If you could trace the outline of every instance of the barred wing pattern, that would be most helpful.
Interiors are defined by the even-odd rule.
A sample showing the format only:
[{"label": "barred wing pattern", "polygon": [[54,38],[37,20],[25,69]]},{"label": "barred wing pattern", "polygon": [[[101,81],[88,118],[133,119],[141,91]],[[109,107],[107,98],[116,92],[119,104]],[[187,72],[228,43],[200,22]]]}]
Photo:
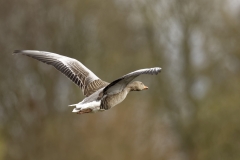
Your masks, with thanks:
[{"label": "barred wing pattern", "polygon": [[105,95],[111,95],[116,94],[120,92],[135,78],[142,74],[144,74],[157,75],[161,70],[161,68],[157,67],[153,68],[150,68],[137,70],[133,72],[127,74],[116,80],[112,82],[107,86],[104,88],[103,93]]},{"label": "barred wing pattern", "polygon": [[42,62],[53,66],[58,70],[61,72],[71,80],[82,89],[83,94],[87,97],[99,89],[104,87],[108,85],[108,83],[100,79],[91,71],[80,62],[75,59],[64,56],[54,53],[42,51],[30,50],[15,50],[14,53],[28,56],[38,60]]}]

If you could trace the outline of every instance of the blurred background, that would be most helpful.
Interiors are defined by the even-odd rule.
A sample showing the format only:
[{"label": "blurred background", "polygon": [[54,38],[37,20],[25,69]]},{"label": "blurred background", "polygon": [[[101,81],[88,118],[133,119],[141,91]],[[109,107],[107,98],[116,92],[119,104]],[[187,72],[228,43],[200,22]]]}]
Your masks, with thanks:
[{"label": "blurred background", "polygon": [[[0,159],[7,160],[73,160],[77,159],[92,160],[119,160],[128,159],[147,160],[240,160],[240,154],[240,0],[234,0],[129,0],[107,0],[103,1],[93,0],[10,0],[0,0],[0,122]],[[79,115],[71,113],[72,109],[66,106],[81,101],[84,97],[80,89],[63,75],[52,67],[24,56],[11,55],[15,49],[28,49],[48,51],[68,56],[79,60],[102,79],[109,82],[125,74],[138,69],[158,66],[164,68],[158,76],[141,76],[136,79],[145,83],[150,89],[143,92],[132,92],[123,103],[112,109],[102,113]]]}]

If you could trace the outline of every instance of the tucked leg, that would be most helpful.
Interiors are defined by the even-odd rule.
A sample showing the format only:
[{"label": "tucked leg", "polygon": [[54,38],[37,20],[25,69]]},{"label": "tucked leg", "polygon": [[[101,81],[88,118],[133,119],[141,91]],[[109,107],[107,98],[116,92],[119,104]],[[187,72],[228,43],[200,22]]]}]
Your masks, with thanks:
[{"label": "tucked leg", "polygon": [[90,108],[86,109],[83,109],[76,113],[78,114],[91,113],[92,111],[92,109],[88,109]]}]

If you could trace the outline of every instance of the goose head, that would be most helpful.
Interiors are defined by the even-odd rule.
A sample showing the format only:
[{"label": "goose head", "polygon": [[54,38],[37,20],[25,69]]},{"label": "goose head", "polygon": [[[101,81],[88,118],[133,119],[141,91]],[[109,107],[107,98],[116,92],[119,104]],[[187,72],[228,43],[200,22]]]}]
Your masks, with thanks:
[{"label": "goose head", "polygon": [[143,84],[143,83],[139,81],[135,81],[128,85],[128,88],[130,88],[130,91],[140,91],[148,89],[148,87]]}]

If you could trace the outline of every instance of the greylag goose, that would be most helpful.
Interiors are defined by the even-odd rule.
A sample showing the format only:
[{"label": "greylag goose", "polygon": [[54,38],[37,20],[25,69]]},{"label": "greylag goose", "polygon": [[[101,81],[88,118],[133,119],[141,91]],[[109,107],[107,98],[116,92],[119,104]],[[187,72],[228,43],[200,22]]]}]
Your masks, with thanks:
[{"label": "greylag goose", "polygon": [[75,59],[64,56],[54,53],[42,51],[30,50],[17,50],[13,52],[16,54],[20,54],[28,56],[38,60],[42,62],[53,66],[61,72],[71,80],[78,86],[80,87],[85,97],[82,101],[76,104],[68,105],[71,106],[75,106],[72,112],[75,112],[79,114],[96,112],[103,111],[107,110],[113,107],[122,102],[130,91],[141,91],[149,88],[141,82],[137,81],[130,83],[133,79],[142,74],[151,74],[149,75],[158,74],[162,69],[158,67],[137,70],[133,72],[127,74],[117,79],[110,83],[104,81],[99,78],[91,71],[80,62]]}]

